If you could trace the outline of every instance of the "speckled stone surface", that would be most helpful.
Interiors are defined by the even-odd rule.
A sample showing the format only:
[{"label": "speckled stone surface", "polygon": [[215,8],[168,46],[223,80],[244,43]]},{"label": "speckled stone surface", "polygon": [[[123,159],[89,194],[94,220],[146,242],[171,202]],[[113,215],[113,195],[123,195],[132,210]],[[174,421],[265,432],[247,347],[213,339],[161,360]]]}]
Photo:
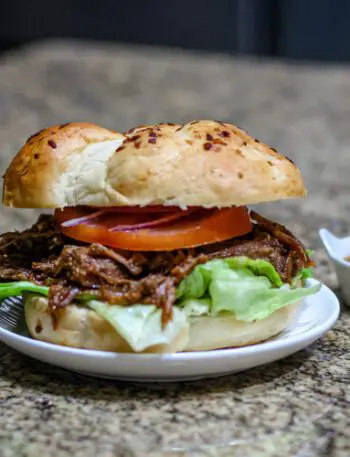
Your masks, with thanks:
[{"label": "speckled stone surface", "polygon": [[[306,200],[263,205],[258,210],[286,224],[314,251],[318,266],[315,275],[337,291],[337,281],[317,238],[317,229],[324,225],[343,235],[350,230],[350,67],[291,65],[275,62],[249,61],[216,55],[209,56],[162,50],[57,42],[28,48],[0,58],[0,172],[4,171],[10,158],[30,134],[49,124],[85,119],[122,131],[137,124],[160,121],[180,122],[198,118],[211,118],[232,121],[295,160],[302,170],[310,194]],[[322,339],[308,348],[280,362],[216,380],[179,384],[146,386],[93,379],[75,374],[34,361],[0,344],[0,457],[70,456],[81,457],[144,456],[270,456],[307,456],[350,456],[350,312],[344,308],[336,326]],[[33,221],[36,212],[0,209],[0,231],[24,227]]]}]

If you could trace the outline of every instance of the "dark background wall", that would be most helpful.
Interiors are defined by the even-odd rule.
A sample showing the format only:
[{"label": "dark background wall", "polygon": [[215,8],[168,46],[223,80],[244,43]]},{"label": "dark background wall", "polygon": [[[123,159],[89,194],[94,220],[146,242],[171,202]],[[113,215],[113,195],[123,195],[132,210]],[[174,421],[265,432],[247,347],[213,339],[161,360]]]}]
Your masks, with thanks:
[{"label": "dark background wall", "polygon": [[45,38],[70,37],[133,43],[152,44],[206,50],[216,50],[237,54],[249,54],[275,56],[297,59],[332,60],[345,61],[350,60],[350,1],[346,0],[135,0],[61,0],[60,2],[44,0],[2,0],[0,4],[0,51],[32,41]]}]

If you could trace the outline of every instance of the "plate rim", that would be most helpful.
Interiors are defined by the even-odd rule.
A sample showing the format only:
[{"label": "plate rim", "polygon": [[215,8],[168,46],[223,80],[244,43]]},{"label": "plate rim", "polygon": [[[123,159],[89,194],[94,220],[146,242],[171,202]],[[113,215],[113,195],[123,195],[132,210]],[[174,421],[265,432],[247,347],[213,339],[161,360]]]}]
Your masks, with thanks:
[{"label": "plate rim", "polygon": [[323,322],[308,330],[302,334],[288,336],[284,339],[268,341],[247,346],[234,348],[219,349],[215,350],[156,354],[151,354],[123,353],[102,351],[91,349],[82,349],[45,342],[21,335],[0,327],[0,341],[8,345],[5,340],[10,339],[14,340],[20,344],[29,345],[38,350],[44,350],[48,352],[60,352],[62,356],[81,357],[89,359],[90,357],[106,360],[121,361],[138,363],[147,361],[155,363],[160,362],[174,363],[196,361],[205,359],[209,361],[213,359],[223,358],[223,359],[242,356],[257,355],[272,350],[276,350],[299,344],[309,340],[314,341],[329,330],[338,319],[340,312],[340,304],[337,296],[327,285],[315,279],[308,279],[306,283],[310,286],[320,283],[322,286],[319,292],[310,297],[307,297],[303,300],[313,299],[319,294],[325,293],[330,297],[333,308],[327,319]]}]

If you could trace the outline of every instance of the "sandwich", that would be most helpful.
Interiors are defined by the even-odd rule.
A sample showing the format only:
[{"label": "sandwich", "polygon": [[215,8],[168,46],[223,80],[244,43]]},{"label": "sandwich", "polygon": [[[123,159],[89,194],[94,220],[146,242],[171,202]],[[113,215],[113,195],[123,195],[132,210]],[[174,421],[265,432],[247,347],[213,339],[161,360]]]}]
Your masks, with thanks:
[{"label": "sandwich", "polygon": [[15,296],[23,297],[24,314],[29,333],[33,338],[50,343],[84,349],[136,353],[169,353],[223,349],[260,343],[282,332],[288,325],[302,298],[317,292],[321,285],[308,286],[305,279],[311,276],[314,263],[304,245],[285,227],[254,212],[249,205],[290,198],[304,197],[306,192],[300,171],[292,161],[235,126],[224,122],[201,120],[182,125],[166,123],[136,127],[122,134],[91,123],[71,123],[49,127],[31,136],[12,161],[4,175],[3,204],[13,208],[41,208],[45,210],[31,228],[3,234],[0,238],[0,300]]}]

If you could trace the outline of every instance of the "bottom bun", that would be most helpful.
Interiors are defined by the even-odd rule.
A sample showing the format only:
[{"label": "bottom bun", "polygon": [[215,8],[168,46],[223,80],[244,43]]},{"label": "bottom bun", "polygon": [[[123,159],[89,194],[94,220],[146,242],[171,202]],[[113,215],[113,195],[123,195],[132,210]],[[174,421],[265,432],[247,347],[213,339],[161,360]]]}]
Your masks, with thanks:
[{"label": "bottom bun", "polygon": [[[33,338],[50,343],[77,348],[126,353],[135,352],[125,339],[121,336],[109,322],[100,316],[94,311],[87,308],[75,305],[70,305],[65,308],[58,309],[53,315],[48,306],[48,301],[45,297],[32,295],[25,300],[25,319],[29,332]],[[182,330],[170,344],[161,344],[152,346],[141,352],[148,353],[172,353],[182,351],[188,340],[188,326]]]},{"label": "bottom bun", "polygon": [[267,318],[250,322],[239,321],[233,316],[223,316],[215,317],[205,316],[195,317],[190,319],[190,325],[189,340],[184,351],[203,351],[224,348],[229,348],[246,346],[264,341],[276,335],[285,329],[288,325],[295,311],[299,306],[298,301],[279,309],[268,316]]},{"label": "bottom bun", "polygon": [[[25,305],[25,318],[29,332],[33,338],[50,343],[77,348],[99,350],[104,351],[129,353],[134,351],[122,336],[118,333],[110,323],[98,315],[95,311],[75,305],[60,309],[53,315],[48,306],[48,301],[45,297],[32,295],[26,298]],[[187,327],[178,334],[171,343],[152,346],[146,349],[143,353],[168,353],[211,350],[222,348],[245,346],[263,341],[279,333],[286,328],[298,304],[292,304],[279,309],[263,320],[248,322],[238,321],[234,316],[225,316],[215,317],[203,316],[191,318],[189,332]]]}]

